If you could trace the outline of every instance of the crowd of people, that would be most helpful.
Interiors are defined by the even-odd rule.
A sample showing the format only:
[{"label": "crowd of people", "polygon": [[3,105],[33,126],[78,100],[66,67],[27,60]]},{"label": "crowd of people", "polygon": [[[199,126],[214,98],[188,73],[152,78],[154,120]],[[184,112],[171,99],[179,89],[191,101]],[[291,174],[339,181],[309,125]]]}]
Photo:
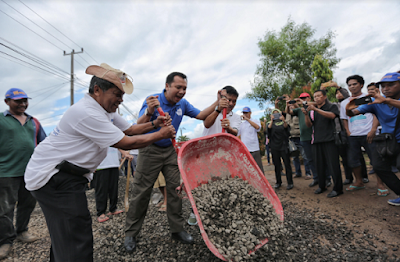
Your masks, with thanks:
[{"label": "crowd of people", "polygon": [[[29,219],[37,200],[45,217],[51,240],[50,261],[93,261],[93,240],[91,216],[88,209],[85,190],[90,180],[96,191],[97,222],[106,222],[110,216],[125,212],[117,208],[119,152],[124,159],[135,160],[133,188],[126,217],[124,246],[127,253],[133,253],[136,248],[136,239],[142,227],[147,211],[152,191],[156,184],[164,194],[164,207],[170,228],[171,238],[186,244],[193,244],[193,237],[185,231],[182,210],[182,200],[174,189],[181,184],[176,152],[172,143],[184,115],[201,120],[204,124],[203,136],[211,135],[222,132],[239,137],[259,167],[260,172],[264,173],[257,133],[264,128],[267,138],[268,157],[271,149],[276,178],[275,190],[282,186],[282,175],[286,175],[288,191],[294,187],[290,159],[294,153],[295,176],[302,177],[300,158],[305,163],[305,179],[312,179],[310,187],[318,185],[317,194],[323,193],[331,184],[332,177],[334,187],[327,197],[336,197],[343,194],[343,184],[350,184],[346,191],[362,190],[369,181],[361,148],[367,151],[378,179],[377,188],[379,195],[385,196],[389,193],[386,186],[400,196],[400,180],[392,171],[391,166],[396,166],[400,155],[400,132],[397,128],[400,93],[400,73],[388,73],[379,82],[368,88],[369,97],[361,92],[364,82],[361,76],[352,76],[346,79],[351,95],[332,81],[313,93],[313,102],[309,93],[302,93],[298,98],[290,99],[287,95],[276,100],[276,107],[272,112],[270,121],[262,124],[259,119],[253,118],[251,107],[243,107],[241,116],[233,112],[239,94],[233,86],[227,86],[217,91],[216,100],[203,110],[197,109],[184,98],[188,83],[186,75],[175,71],[167,76],[164,89],[147,97],[142,105],[137,123],[132,125],[115,112],[123,100],[123,95],[133,93],[133,85],[129,75],[106,64],[88,66],[86,73],[92,76],[88,93],[77,103],[69,108],[51,134],[47,138],[38,120],[26,113],[29,98],[23,90],[14,88],[6,92],[5,101],[9,108],[0,117],[0,260],[8,255],[15,239],[28,243],[39,239],[28,232]],[[382,133],[394,135],[386,136],[394,141],[395,149],[382,150],[382,143],[373,140],[380,124]],[[339,104],[331,103],[327,98],[325,87],[336,87]],[[372,97],[372,101],[359,106],[357,98]],[[346,179],[342,182],[340,155],[345,169]],[[278,109],[279,101],[286,102],[285,113]],[[400,198],[388,200],[391,205],[400,205]],[[342,145],[336,142],[338,134],[342,136]],[[165,116],[159,115],[158,106],[164,110]],[[16,206],[16,229],[13,223]],[[161,173],[164,183],[158,183]],[[225,109],[227,118],[221,117]]]}]

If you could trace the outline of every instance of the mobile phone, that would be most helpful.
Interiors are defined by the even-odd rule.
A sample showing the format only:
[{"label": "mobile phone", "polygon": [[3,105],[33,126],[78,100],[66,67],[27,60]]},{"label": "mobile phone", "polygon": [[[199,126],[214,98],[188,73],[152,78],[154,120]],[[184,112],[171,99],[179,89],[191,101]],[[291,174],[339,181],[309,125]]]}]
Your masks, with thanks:
[{"label": "mobile phone", "polygon": [[372,100],[371,96],[367,96],[363,97],[360,98],[356,99],[355,100],[355,105],[358,105],[356,106],[360,105],[367,104],[372,102]]},{"label": "mobile phone", "polygon": [[282,100],[286,97],[283,96],[281,96],[276,99],[278,100]]},{"label": "mobile phone", "polygon": [[283,114],[278,113],[274,113],[273,116],[274,116],[274,120],[279,120],[282,115]]},{"label": "mobile phone", "polygon": [[291,100],[287,103],[291,104],[295,104],[297,102],[295,100]]}]

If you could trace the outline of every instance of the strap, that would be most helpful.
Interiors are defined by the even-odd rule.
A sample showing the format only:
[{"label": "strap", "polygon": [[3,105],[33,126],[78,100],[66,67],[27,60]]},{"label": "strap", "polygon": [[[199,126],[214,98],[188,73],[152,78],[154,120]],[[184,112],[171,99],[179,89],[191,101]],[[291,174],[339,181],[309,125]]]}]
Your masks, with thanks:
[{"label": "strap", "polygon": [[344,127],[343,126],[342,122],[339,116],[336,116],[335,119],[338,118],[339,123],[341,128],[341,131],[345,131]]},{"label": "strap", "polygon": [[34,117],[32,117],[32,119],[35,125],[35,146],[37,146],[38,142],[38,135],[40,128],[40,122]]},{"label": "strap", "polygon": [[394,132],[394,135],[396,135],[396,131],[399,125],[400,120],[399,122],[400,116],[400,110],[398,107],[398,113],[395,126],[394,130],[393,134]]}]

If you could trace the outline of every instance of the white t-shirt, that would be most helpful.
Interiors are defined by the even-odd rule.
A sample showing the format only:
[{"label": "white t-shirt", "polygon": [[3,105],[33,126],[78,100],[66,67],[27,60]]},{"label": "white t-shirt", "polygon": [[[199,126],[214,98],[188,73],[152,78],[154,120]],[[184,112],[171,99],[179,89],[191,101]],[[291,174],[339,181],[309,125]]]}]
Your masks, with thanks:
[{"label": "white t-shirt", "polygon": [[249,119],[260,127],[256,130],[248,121],[244,121],[241,125],[241,127],[238,135],[240,135],[242,141],[246,146],[250,153],[251,152],[260,151],[259,145],[259,141],[258,138],[257,133],[261,128],[261,124],[259,120],[257,119],[251,119],[253,118]]},{"label": "white t-shirt", "polygon": [[[223,117],[222,113],[220,113],[212,126],[208,128],[204,128],[202,136],[212,135],[214,134],[221,133],[222,131],[221,121],[223,118]],[[226,118],[229,119],[230,123],[231,128],[235,128],[239,131],[240,130],[241,120],[240,116],[236,114],[231,111],[231,112],[227,114]]]},{"label": "white t-shirt", "polygon": [[118,149],[111,147],[109,147],[107,151],[107,155],[106,157],[100,164],[97,168],[97,170],[101,169],[114,168],[118,168],[120,163],[119,160],[119,153]]},{"label": "white t-shirt", "polygon": [[[371,113],[361,114],[356,116],[350,117],[349,118],[346,114],[346,106],[349,102],[350,101],[350,97],[341,102],[340,117],[342,119],[344,119],[348,121],[348,126],[351,133],[350,137],[351,136],[363,136],[367,135],[370,130],[371,130],[373,122],[373,116]],[[363,94],[357,97],[358,98],[363,97],[367,94]]]},{"label": "white t-shirt", "polygon": [[55,167],[64,160],[81,167],[89,169],[91,172],[85,175],[90,181],[92,178],[92,174],[107,155],[107,149],[121,140],[124,136],[123,132],[130,127],[129,123],[116,113],[109,113],[87,93],[80,101],[72,106],[67,110],[57,126],[49,136],[35,148],[34,152],[26,168],[25,175],[26,188],[31,191],[39,189],[45,185],[58,170]]}]

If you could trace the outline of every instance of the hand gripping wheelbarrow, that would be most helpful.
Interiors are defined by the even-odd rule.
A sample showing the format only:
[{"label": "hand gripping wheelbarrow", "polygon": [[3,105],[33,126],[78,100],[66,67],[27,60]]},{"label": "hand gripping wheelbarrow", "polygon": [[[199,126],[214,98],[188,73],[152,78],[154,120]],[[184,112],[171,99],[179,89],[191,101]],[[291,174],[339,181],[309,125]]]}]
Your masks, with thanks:
[{"label": "hand gripping wheelbarrow", "polygon": [[[207,246],[213,254],[222,260],[226,261],[209,239],[207,234],[204,229],[200,216],[196,207],[196,203],[192,195],[192,190],[201,185],[217,179],[237,176],[247,181],[270,201],[279,217],[283,222],[284,218],[282,206],[278,197],[260,169],[252,156],[240,139],[232,135],[223,133],[216,134],[190,140],[183,143],[174,144],[178,154],[178,165],[183,181],[183,185],[177,190],[184,190],[188,196],[199,226],[201,234]],[[252,253],[268,242],[267,238],[260,241],[261,243],[254,248],[254,249],[248,253]],[[224,119],[226,114],[224,111]]]}]

